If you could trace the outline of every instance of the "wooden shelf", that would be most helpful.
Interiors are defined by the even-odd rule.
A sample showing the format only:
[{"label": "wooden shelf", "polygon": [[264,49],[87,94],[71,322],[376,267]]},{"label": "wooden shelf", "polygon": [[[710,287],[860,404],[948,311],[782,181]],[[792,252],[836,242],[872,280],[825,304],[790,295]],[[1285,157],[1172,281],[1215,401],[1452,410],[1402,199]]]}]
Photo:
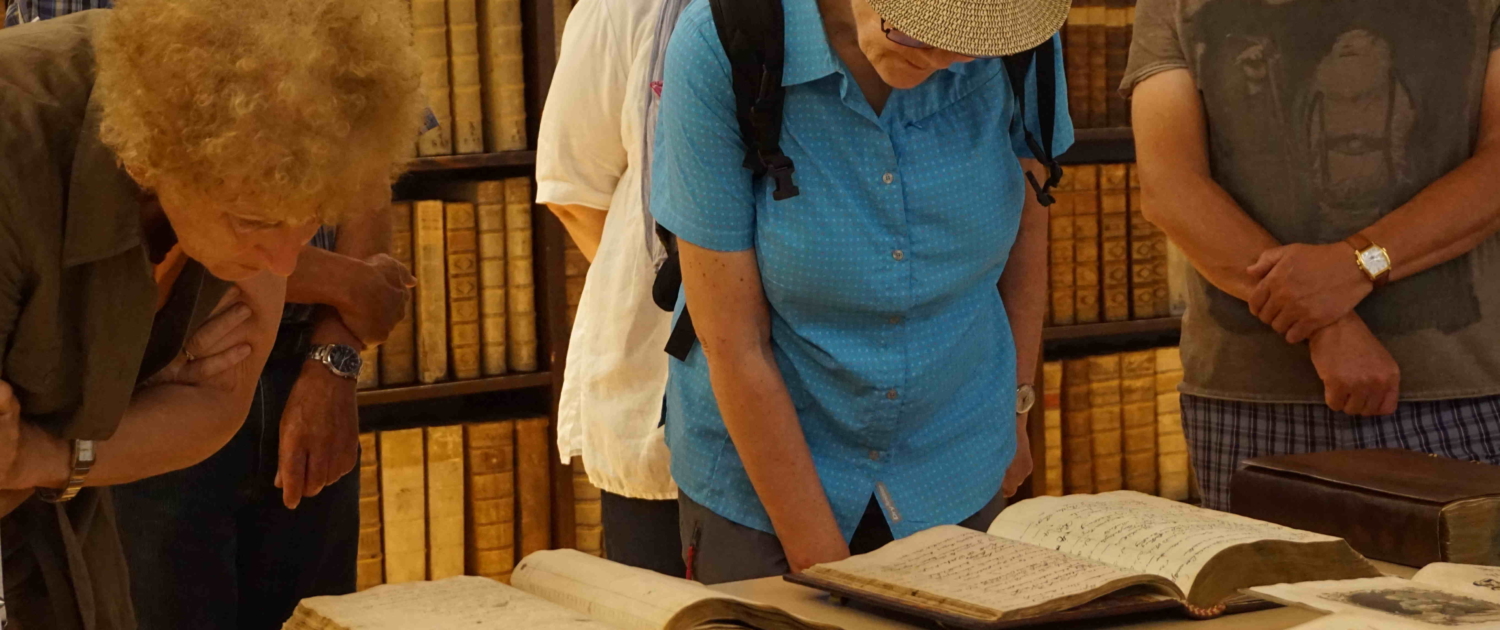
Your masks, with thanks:
[{"label": "wooden shelf", "polygon": [[408,172],[428,172],[488,168],[514,166],[529,166],[535,164],[535,151],[512,151],[493,153],[441,156],[417,158],[408,162]]},{"label": "wooden shelf", "polygon": [[1075,164],[1133,162],[1135,158],[1133,132],[1130,127],[1115,127],[1111,128],[1093,128],[1079,129],[1075,131],[1075,144],[1057,159],[1063,164]]},{"label": "wooden shelf", "polygon": [[551,387],[552,383],[552,375],[548,372],[535,372],[486,378],[382,389],[365,390],[358,392],[358,402],[361,406],[374,405],[463,396],[498,391]]},{"label": "wooden shelf", "polygon": [[1063,326],[1044,327],[1043,332],[1043,342],[1095,340],[1130,335],[1143,335],[1179,332],[1181,327],[1181,319],[1177,317],[1169,317],[1127,321]]}]

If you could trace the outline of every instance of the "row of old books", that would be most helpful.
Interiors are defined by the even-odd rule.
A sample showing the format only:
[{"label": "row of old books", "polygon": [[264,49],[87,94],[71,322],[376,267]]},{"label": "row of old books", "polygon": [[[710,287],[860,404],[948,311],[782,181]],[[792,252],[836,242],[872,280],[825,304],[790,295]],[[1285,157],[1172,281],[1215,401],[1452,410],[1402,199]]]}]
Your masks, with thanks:
[{"label": "row of old books", "polygon": [[382,584],[438,579],[458,575],[477,575],[506,581],[519,557],[551,546],[551,496],[548,423],[547,417],[364,433],[361,437],[360,494],[360,530],[357,577],[359,590]]},{"label": "row of old books", "polygon": [[520,0],[410,0],[415,48],[422,61],[422,88],[429,109],[437,119],[437,126],[418,137],[418,156],[465,154],[526,149],[528,144]]},{"label": "row of old books", "polygon": [[1044,493],[1051,496],[1131,490],[1177,500],[1189,500],[1193,492],[1187,445],[1183,435],[1178,386],[1182,380],[1182,364],[1177,346],[1048,362],[1043,365],[1044,442],[1042,446],[1043,462],[1036,468],[1042,472]]},{"label": "row of old books", "polygon": [[1062,33],[1065,76],[1068,86],[1070,116],[1076,128],[1129,127],[1130,123],[1130,105],[1118,89],[1124,77],[1135,18],[1134,0],[1076,0],[1072,5]]},{"label": "row of old books", "polygon": [[376,352],[366,351],[366,364],[381,366],[362,375],[363,385],[385,387],[497,376],[512,372],[528,372],[538,370],[538,328],[534,281],[531,185],[527,177],[502,180],[445,182],[430,191],[441,199],[392,203],[392,256],[410,268],[417,279],[412,311]]},{"label": "row of old books", "polygon": [[1154,318],[1180,315],[1185,308],[1181,273],[1187,264],[1163,232],[1143,217],[1139,181],[1133,163],[1067,165],[1054,194],[1056,200],[1050,208],[1049,235],[1050,282],[1048,324],[1066,325]]}]

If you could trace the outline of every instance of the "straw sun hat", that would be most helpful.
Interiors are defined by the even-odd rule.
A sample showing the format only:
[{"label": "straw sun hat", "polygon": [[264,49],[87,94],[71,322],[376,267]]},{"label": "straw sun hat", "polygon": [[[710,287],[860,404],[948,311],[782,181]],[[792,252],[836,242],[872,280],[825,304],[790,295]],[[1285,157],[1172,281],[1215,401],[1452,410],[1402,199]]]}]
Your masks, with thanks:
[{"label": "straw sun hat", "polygon": [[1027,50],[1040,44],[1057,32],[1067,17],[1071,0],[868,0],[875,11],[886,20],[887,25],[921,42],[956,53],[979,57],[1004,56]]}]

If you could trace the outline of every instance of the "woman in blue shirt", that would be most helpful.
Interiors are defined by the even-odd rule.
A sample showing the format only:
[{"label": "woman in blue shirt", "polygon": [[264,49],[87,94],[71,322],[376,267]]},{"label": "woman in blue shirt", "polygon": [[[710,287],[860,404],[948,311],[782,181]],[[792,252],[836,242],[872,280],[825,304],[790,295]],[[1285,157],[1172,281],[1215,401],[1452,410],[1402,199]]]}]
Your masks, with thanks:
[{"label": "woman in blue shirt", "polygon": [[[785,0],[785,102],[781,148],[794,161],[800,195],[780,202],[745,169],[727,59],[706,0],[696,0],[680,16],[668,51],[657,127],[652,210],[658,222],[678,235],[685,295],[701,343],[672,367],[665,412],[674,476],[681,489],[683,541],[691,577],[710,583],[773,575],[871,550],[888,540],[945,523],[984,528],[1032,469],[1018,398],[1035,372],[1046,293],[1046,212],[1024,183],[1023,167],[1044,174],[1025,146],[1022,123],[1002,60],[991,57],[1027,50],[1053,37],[1067,14],[1068,0]],[[1066,151],[1072,140],[1060,62],[1057,66],[1055,153]],[[1026,112],[1036,112],[1033,67]]]}]

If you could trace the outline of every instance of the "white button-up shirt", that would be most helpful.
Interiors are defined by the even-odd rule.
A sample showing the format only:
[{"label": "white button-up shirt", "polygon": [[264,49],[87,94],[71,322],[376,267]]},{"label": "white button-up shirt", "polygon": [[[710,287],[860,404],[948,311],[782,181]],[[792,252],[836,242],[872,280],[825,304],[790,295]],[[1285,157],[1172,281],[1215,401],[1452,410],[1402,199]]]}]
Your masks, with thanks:
[{"label": "white button-up shirt", "polygon": [[608,211],[600,247],[587,275],[570,342],[558,416],[558,446],[563,462],[581,454],[591,482],[605,491],[633,498],[665,500],[677,497],[660,422],[669,358],[664,349],[670,330],[670,314],[658,309],[650,297],[655,269],[646,245],[641,183],[644,118],[660,0],[583,0],[573,8],[565,29],[561,54],[541,122],[536,166],[537,202],[588,207]]}]

